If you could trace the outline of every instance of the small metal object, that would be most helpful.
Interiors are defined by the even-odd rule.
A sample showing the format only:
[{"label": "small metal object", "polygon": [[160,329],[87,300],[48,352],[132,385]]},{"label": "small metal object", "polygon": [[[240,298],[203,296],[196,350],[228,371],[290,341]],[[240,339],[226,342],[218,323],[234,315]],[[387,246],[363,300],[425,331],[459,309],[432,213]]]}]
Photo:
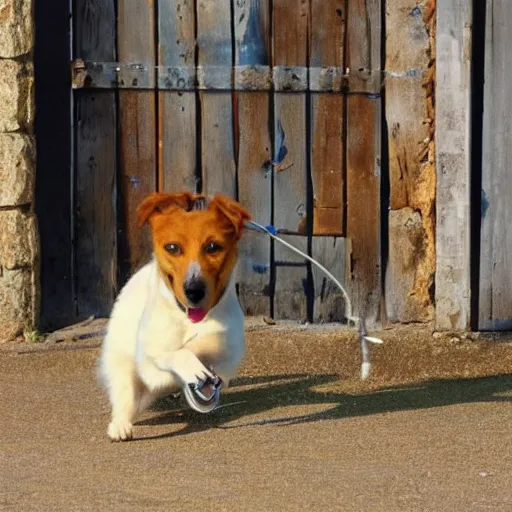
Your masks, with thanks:
[{"label": "small metal object", "polygon": [[[184,395],[190,407],[194,410],[200,413],[205,414],[212,412],[219,405],[220,399],[220,389],[223,381],[212,371],[214,378],[213,380],[209,378],[204,382],[185,385],[183,389]],[[205,396],[201,389],[206,385],[212,385],[212,392],[210,396]]]}]

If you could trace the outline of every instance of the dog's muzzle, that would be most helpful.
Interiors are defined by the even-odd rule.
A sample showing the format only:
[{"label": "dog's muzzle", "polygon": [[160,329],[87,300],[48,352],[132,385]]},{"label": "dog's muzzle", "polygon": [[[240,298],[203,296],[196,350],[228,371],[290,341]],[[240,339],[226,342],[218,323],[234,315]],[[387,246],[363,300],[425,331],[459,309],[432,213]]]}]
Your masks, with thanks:
[{"label": "dog's muzzle", "polygon": [[[205,382],[185,385],[183,389],[184,395],[190,407],[197,412],[204,414],[212,412],[219,404],[220,400],[220,389],[223,381],[212,371],[214,375],[214,379],[208,378]],[[206,385],[212,385],[212,391],[210,396],[205,396],[201,389]]]}]

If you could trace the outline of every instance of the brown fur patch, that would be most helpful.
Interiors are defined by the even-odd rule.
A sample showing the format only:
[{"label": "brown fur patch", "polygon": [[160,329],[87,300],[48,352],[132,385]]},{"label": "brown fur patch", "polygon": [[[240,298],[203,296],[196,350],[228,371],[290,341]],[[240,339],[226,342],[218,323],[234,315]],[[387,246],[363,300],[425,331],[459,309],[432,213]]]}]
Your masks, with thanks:
[{"label": "brown fur patch", "polygon": [[[151,227],[155,255],[162,274],[166,277],[165,281],[182,304],[188,305],[184,292],[184,283],[191,263],[196,263],[200,268],[201,277],[208,287],[203,307],[209,310],[217,303],[228,282],[238,257],[237,244],[242,234],[245,222],[251,215],[237,202],[228,197],[217,195],[206,205],[204,196],[194,195],[187,192],[182,194],[152,194],[142,202],[139,208],[139,220],[142,225],[148,220]],[[218,250],[210,253],[205,249],[212,242],[218,246]],[[178,252],[172,253],[168,249],[171,244],[178,247]],[[195,208],[200,203],[200,208]]]}]

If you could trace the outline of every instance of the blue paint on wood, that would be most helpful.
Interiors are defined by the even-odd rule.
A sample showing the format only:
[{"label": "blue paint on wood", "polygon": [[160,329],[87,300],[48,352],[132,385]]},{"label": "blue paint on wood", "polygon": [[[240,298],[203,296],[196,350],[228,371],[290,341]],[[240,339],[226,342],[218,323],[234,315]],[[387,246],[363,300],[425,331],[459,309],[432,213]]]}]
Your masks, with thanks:
[{"label": "blue paint on wood", "polygon": [[412,16],[419,17],[417,16],[422,16],[422,12],[419,6],[417,6],[413,8],[410,14]]},{"label": "blue paint on wood", "polygon": [[481,219],[484,219],[485,217],[490,204],[488,200],[484,190],[482,188],[481,193]]},{"label": "blue paint on wood", "polygon": [[276,144],[276,156],[274,160],[274,165],[279,165],[283,161],[286,156],[288,152],[287,148],[285,145],[285,133],[280,120],[278,120],[276,134],[275,133],[276,140],[275,138]]},{"label": "blue paint on wood", "polygon": [[252,267],[253,271],[259,274],[265,274],[268,270],[268,266],[266,265],[258,264],[254,264]]},{"label": "blue paint on wood", "polygon": [[269,60],[263,24],[260,18],[260,0],[251,0],[249,18],[244,36],[239,48],[239,65],[268,65]]}]

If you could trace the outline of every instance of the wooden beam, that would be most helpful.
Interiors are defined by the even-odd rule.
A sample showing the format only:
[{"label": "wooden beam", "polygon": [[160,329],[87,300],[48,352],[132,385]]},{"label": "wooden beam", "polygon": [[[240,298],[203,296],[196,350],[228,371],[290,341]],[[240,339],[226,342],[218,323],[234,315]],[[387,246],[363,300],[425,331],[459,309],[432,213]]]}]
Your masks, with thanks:
[{"label": "wooden beam", "polygon": [[[91,315],[104,316],[109,315],[117,290],[117,207],[116,203],[117,185],[116,104],[114,91],[82,91],[77,95],[75,123],[76,133],[74,214],[75,230],[75,263],[76,305],[78,317],[83,318]],[[115,3],[96,0],[79,0],[75,6],[76,10],[75,41],[77,54],[86,59],[106,60],[115,58]]]},{"label": "wooden beam", "polygon": [[[274,224],[279,228],[306,235],[307,189],[307,156],[306,97],[305,93],[297,93],[275,92],[274,98]],[[308,26],[310,13],[309,4],[306,0],[291,2],[287,0],[273,0],[273,49],[274,65],[283,66],[307,66]],[[278,318],[306,319],[307,304],[304,284],[307,280],[306,268],[300,267],[278,267],[276,271],[276,286],[274,298],[274,314]],[[297,256],[280,244],[275,245],[275,258],[279,261],[297,261]],[[289,241],[302,250],[307,250],[307,238],[291,236]]]},{"label": "wooden beam", "polygon": [[[137,223],[136,209],[145,196],[157,189],[156,177],[157,173],[155,91],[132,91],[124,90],[119,92],[120,126],[120,163],[121,167],[119,188],[120,198],[121,225],[119,242],[121,275],[122,281],[128,278],[132,272],[148,262],[152,251],[150,232],[147,226],[141,231]],[[137,0],[118,0],[118,57],[120,61],[151,63],[154,71],[155,55],[155,35],[153,2],[144,2]]]},{"label": "wooden beam", "polygon": [[[218,193],[223,193],[235,198],[237,194],[236,171],[234,152],[233,113],[233,104],[231,91],[221,92],[200,91],[201,107],[201,142],[203,193],[210,195]],[[218,66],[222,71],[222,75],[231,75],[232,57],[231,10],[230,0],[201,0],[197,5],[197,25],[198,65],[203,66]]]},{"label": "wooden beam", "polygon": [[[269,92],[238,92],[236,96],[235,124],[237,128],[237,157],[238,197],[243,206],[250,212],[256,221],[266,224],[271,224],[272,199],[271,194],[271,149],[269,116],[270,96]],[[247,232],[241,243],[241,255],[237,277],[240,301],[247,315],[270,315],[269,287],[270,283],[270,238],[254,232]],[[269,0],[251,0],[246,2],[235,2],[234,13],[235,65],[269,65]]]},{"label": "wooden beam", "polygon": [[[350,95],[347,99],[347,238],[347,289],[352,301],[354,314],[365,317],[370,328],[380,323],[381,285],[380,204],[380,155],[381,133],[381,98],[358,95]],[[353,68],[380,69],[381,35],[381,0],[350,0],[349,5],[347,27],[347,67]]]},{"label": "wooden beam", "polygon": [[[342,94],[330,94],[312,93],[311,98],[311,121],[312,145],[311,149],[313,196],[313,234],[340,236],[344,235],[344,213],[345,179],[343,126],[345,101]],[[311,47],[310,66],[332,66],[343,67],[346,21],[345,0],[313,0],[311,4]]]},{"label": "wooden beam", "polygon": [[[314,322],[328,322],[343,321],[346,314],[346,305],[344,297],[342,293],[333,281],[314,265],[312,269],[313,272],[315,300],[314,305]],[[312,257],[326,268],[344,285],[346,272],[346,263],[345,259],[346,249],[346,240],[340,237],[322,236],[315,236],[312,242]]]},{"label": "wooden beam", "polygon": [[[385,291],[387,320],[391,322],[416,322],[432,320],[434,315],[433,298],[431,292],[435,275],[435,176],[434,121],[432,102],[432,85],[429,81],[434,80],[434,50],[431,46],[435,6],[435,0],[393,0],[393,8],[386,10],[386,110],[388,132],[390,196],[389,229],[389,251],[386,272]],[[410,70],[417,71],[409,76],[402,76]]]},{"label": "wooden beam", "polygon": [[[158,133],[159,166],[158,179],[159,190],[165,192],[179,192],[185,190],[196,191],[196,148],[197,144],[196,133],[196,93],[188,91],[180,92],[172,91],[164,92],[159,92],[158,113],[159,128]],[[158,58],[159,70],[169,66],[195,67],[195,20],[194,3],[190,1],[170,0],[159,0],[158,33]]]},{"label": "wooden beam", "polygon": [[436,325],[438,329],[466,329],[470,327],[470,162],[471,156],[470,123],[471,76],[472,2],[465,0],[442,0],[437,4],[437,41],[436,128],[437,166],[436,209],[436,281],[435,286],[436,308]]},{"label": "wooden beam", "polygon": [[[337,235],[335,236],[313,236],[312,245],[312,256],[329,269],[342,283],[345,278],[345,240],[339,237],[344,236],[345,222],[345,188],[346,184],[344,120],[346,98],[341,94],[332,94],[312,93],[310,111],[311,135],[311,161],[313,196],[313,235]],[[345,0],[311,0],[311,39],[310,66],[329,66],[344,67],[345,39],[347,12]],[[343,320],[345,312],[344,300],[340,290],[315,267],[313,267],[314,299],[313,320],[316,322],[339,321]]]}]

